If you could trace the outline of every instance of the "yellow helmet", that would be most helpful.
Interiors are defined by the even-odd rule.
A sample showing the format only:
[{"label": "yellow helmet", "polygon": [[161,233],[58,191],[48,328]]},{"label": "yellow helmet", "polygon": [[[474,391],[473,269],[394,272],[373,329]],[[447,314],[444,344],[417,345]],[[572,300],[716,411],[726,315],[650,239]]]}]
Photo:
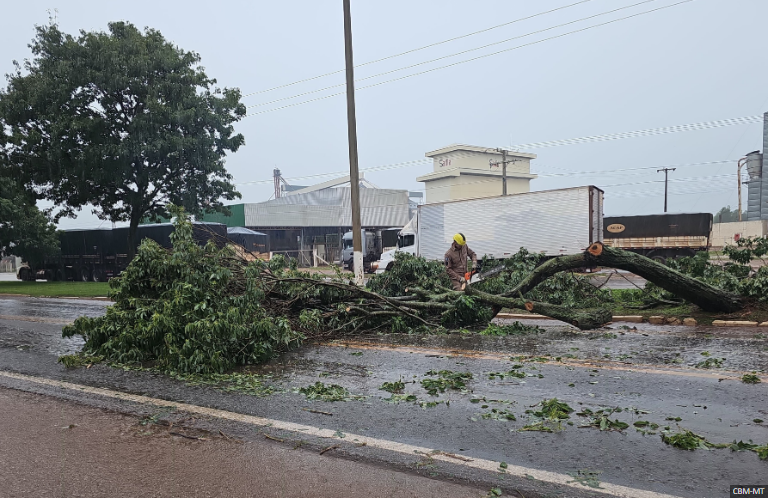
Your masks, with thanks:
[{"label": "yellow helmet", "polygon": [[461,233],[458,233],[453,236],[453,240],[460,246],[462,246],[466,244],[466,240],[465,236]]}]

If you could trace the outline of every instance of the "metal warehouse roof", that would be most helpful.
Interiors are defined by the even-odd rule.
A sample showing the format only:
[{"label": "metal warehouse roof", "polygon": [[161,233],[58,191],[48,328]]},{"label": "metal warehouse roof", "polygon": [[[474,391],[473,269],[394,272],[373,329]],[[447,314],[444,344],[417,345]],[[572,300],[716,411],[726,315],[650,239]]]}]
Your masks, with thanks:
[{"label": "metal warehouse roof", "polygon": [[[350,188],[328,188],[321,190],[288,196],[261,203],[244,204],[245,225],[255,227],[343,227],[352,225],[351,218]],[[409,211],[408,190],[378,189],[360,189],[361,215],[361,224],[365,227],[380,227],[403,226],[409,221]]]}]

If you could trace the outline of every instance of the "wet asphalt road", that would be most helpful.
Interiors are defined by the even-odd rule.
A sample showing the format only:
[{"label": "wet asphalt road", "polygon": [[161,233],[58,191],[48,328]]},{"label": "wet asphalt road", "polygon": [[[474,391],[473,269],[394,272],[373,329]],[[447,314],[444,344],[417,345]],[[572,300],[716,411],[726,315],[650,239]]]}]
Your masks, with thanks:
[{"label": "wet asphalt road", "polygon": [[[684,497],[726,496],[730,483],[767,483],[767,466],[753,452],[732,452],[728,449],[685,451],[665,445],[658,434],[639,432],[632,424],[638,420],[696,432],[715,444],[737,440],[767,443],[767,331],[756,327],[736,329],[661,327],[639,324],[615,325],[599,331],[582,332],[554,321],[542,321],[543,333],[509,337],[373,335],[351,341],[303,347],[252,371],[271,376],[266,380],[283,391],[262,399],[191,385],[145,372],[126,372],[99,365],[89,369],[65,369],[56,363],[56,355],[77,351],[82,341],[60,338],[61,324],[81,314],[96,316],[104,312],[105,303],[99,301],[0,298],[0,343],[0,369],[174,400],[439,449],[469,458],[480,458],[560,473],[594,472],[600,481]],[[555,397],[579,411],[583,409],[619,408],[612,418],[632,425],[622,432],[583,428],[588,420],[573,413],[555,433],[520,431],[532,418],[528,411],[541,400]],[[514,497],[513,489],[526,490],[525,496],[577,496],[573,490],[556,489],[535,482],[521,483],[509,477],[472,472],[463,476],[478,487],[498,483]],[[464,392],[449,390],[432,398],[420,384],[430,369],[473,373]],[[319,381],[338,384],[364,399],[333,403],[310,402],[292,390]],[[349,459],[385,462],[394,468],[433,473],[439,478],[463,474],[456,469],[431,468],[416,462],[359,449]],[[417,396],[417,402],[386,403],[389,394],[378,389],[382,382],[405,381],[405,392]],[[525,379],[490,377],[489,373],[509,371],[514,364],[522,364]],[[747,385],[738,380],[743,373],[755,370],[764,376],[761,385]],[[516,420],[494,420],[495,408],[515,415]],[[708,358],[720,359],[720,366],[708,369],[696,367]],[[585,496],[601,490],[585,487]],[[310,409],[334,415],[313,414]]]}]

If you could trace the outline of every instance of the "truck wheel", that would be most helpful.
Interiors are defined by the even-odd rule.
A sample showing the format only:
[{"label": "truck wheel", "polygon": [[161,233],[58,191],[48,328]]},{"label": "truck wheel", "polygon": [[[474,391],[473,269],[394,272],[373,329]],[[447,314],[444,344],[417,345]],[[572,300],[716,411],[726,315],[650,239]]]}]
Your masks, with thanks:
[{"label": "truck wheel", "polygon": [[92,280],[95,282],[99,282],[104,281],[103,275],[103,271],[102,270],[98,268],[94,268],[93,272],[92,273]]},{"label": "truck wheel", "polygon": [[46,269],[44,272],[44,279],[49,282],[53,281],[55,275],[53,271],[49,269]]},{"label": "truck wheel", "polygon": [[650,258],[657,262],[664,265],[666,264],[666,258],[663,256],[661,255],[657,255]]},{"label": "truck wheel", "polygon": [[19,270],[19,277],[21,281],[31,281],[30,276],[31,270],[28,268],[24,267]]},{"label": "truck wheel", "polygon": [[89,268],[87,267],[81,267],[78,272],[78,276],[80,281],[84,282],[88,282],[91,278],[91,272]]},{"label": "truck wheel", "polygon": [[56,269],[55,280],[58,281],[67,281],[66,274],[63,269],[58,269],[57,271]]}]

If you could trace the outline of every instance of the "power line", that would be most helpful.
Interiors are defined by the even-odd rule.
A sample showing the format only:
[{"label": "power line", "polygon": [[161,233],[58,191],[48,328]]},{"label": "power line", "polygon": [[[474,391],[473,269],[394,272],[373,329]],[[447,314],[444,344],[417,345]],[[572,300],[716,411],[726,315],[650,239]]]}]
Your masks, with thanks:
[{"label": "power line", "polygon": [[[365,168],[361,168],[360,172],[370,172],[383,171],[392,169],[396,169],[418,165],[427,165],[433,162],[429,159],[421,159],[419,160],[415,160]],[[323,173],[298,177],[286,178],[286,181],[298,181],[333,176],[346,176],[348,172],[344,171],[339,171],[335,172]],[[273,180],[255,180],[257,181],[252,181],[237,183],[234,185],[249,185],[273,183]]]},{"label": "power line", "polygon": [[[595,182],[588,182],[588,184],[594,185],[603,190],[609,188],[632,186],[652,184],[661,182],[661,180],[652,180],[648,181],[642,181],[613,184],[608,185]],[[671,183],[692,183],[702,181],[709,181],[722,178],[732,177],[732,175],[727,174],[725,175],[712,175],[704,177],[685,177],[674,180],[671,180]],[[463,187],[468,185],[491,184],[499,184],[500,177],[496,177],[498,178],[478,180],[461,184]],[[430,190],[455,187],[454,185],[442,185],[440,186],[432,187]],[[414,191],[425,191],[428,189],[417,189]]]},{"label": "power line", "polygon": [[[510,25],[519,22],[569,8],[581,4],[586,3],[593,0],[582,0],[571,4],[535,14],[476,31],[423,46],[363,63],[353,66],[356,68],[369,65],[398,57],[443,44],[472,36]],[[250,96],[265,93],[328,76],[345,72],[344,69],[334,71],[311,77],[259,91],[243,95],[244,98]]]},{"label": "power line", "polygon": [[[665,6],[638,13],[632,15],[560,34],[532,42],[468,59],[404,76],[356,88],[356,91],[376,87],[385,84],[433,72],[497,55],[562,37],[636,17],[690,2],[695,0],[681,0],[681,1]],[[320,97],[282,106],[262,111],[246,114],[244,117],[252,116],[271,112],[310,103],[345,94],[345,92],[340,92]]]},{"label": "power line", "polygon": [[679,164],[659,166],[655,166],[632,168],[627,168],[608,170],[604,170],[582,171],[562,173],[542,174],[538,174],[538,178],[552,177],[569,176],[588,174],[602,174],[618,172],[649,170],[666,167],[684,167],[704,165],[711,165],[736,162],[736,160],[711,161]]},{"label": "power line", "polygon": [[[363,81],[428,64],[449,58],[505,43],[562,27],[587,20],[655,1],[657,0],[644,0],[635,4],[629,5],[578,19],[546,28],[534,31],[521,35],[469,49],[406,66],[361,78],[354,80],[357,82]],[[292,99],[303,96],[345,86],[345,83],[341,83],[314,90],[308,91],[287,97],[284,97],[261,103],[247,106],[247,109],[258,107]]]},{"label": "power line", "polygon": [[[732,163],[738,159],[730,160],[685,163],[681,163],[657,166],[653,166],[634,168],[626,168],[606,170],[578,171],[568,171],[564,173],[537,173],[538,179],[554,177],[575,176],[590,174],[607,174],[621,172],[649,170],[664,167],[681,167],[702,166]],[[372,172],[385,171],[415,166],[426,166],[433,163],[432,159],[420,159],[418,160],[408,161],[365,168],[360,169],[363,172]],[[286,181],[292,182],[306,180],[335,176],[342,176],[346,175],[346,171],[338,171],[297,177],[286,178]],[[251,185],[272,184],[274,180],[256,180],[251,181],[236,183],[235,186],[246,185]],[[555,167],[544,165],[536,165],[542,168],[553,168]],[[472,154],[461,154],[460,155],[469,156]]]},{"label": "power line", "polygon": [[527,143],[513,146],[508,150],[521,149],[531,149],[555,147],[566,145],[572,145],[584,143],[615,140],[690,131],[694,131],[738,125],[763,122],[763,115],[742,117],[688,124],[611,134],[589,136],[569,139]]}]

